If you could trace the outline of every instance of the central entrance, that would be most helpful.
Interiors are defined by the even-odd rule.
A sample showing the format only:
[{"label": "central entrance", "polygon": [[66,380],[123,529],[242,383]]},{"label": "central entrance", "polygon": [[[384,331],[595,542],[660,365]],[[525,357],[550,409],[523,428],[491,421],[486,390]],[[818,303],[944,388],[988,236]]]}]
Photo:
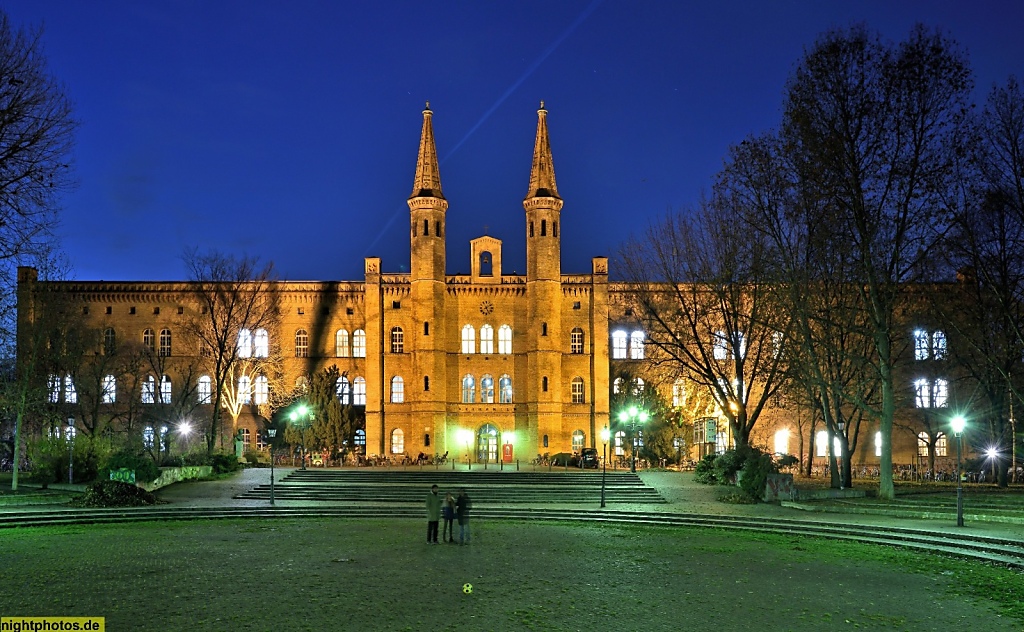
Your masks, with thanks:
[{"label": "central entrance", "polygon": [[498,456],[498,429],[491,424],[485,424],[478,430],[477,439],[478,450],[477,459],[481,462],[497,462]]}]

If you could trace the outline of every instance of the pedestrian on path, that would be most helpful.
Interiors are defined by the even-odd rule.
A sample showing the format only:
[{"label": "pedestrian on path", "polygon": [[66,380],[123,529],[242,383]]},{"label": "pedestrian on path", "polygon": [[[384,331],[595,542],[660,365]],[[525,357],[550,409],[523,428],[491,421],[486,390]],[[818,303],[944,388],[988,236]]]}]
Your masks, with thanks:
[{"label": "pedestrian on path", "polygon": [[438,544],[438,530],[442,500],[438,492],[438,485],[432,485],[431,490],[426,499],[426,509],[428,522],[427,535],[427,544]]},{"label": "pedestrian on path", "polygon": [[454,521],[456,513],[456,503],[451,493],[447,493],[442,506],[442,515],[444,522],[441,539],[446,542],[454,544]]},{"label": "pedestrian on path", "polygon": [[460,530],[459,545],[467,545],[470,543],[470,528],[469,521],[470,517],[471,501],[464,488],[459,491],[458,498],[456,502],[456,514]]}]

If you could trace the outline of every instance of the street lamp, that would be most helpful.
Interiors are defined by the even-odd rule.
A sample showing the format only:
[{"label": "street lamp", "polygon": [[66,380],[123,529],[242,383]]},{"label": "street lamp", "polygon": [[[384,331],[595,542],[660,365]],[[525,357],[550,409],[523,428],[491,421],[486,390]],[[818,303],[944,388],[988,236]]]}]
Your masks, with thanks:
[{"label": "street lamp", "polygon": [[637,447],[636,426],[638,421],[642,424],[648,420],[649,416],[647,412],[635,406],[631,406],[626,410],[621,411],[619,415],[619,421],[623,423],[627,422],[630,424],[632,443],[631,468],[632,473],[636,473],[636,457]]},{"label": "street lamp", "polygon": [[306,426],[313,416],[309,407],[304,404],[300,404],[297,408],[289,413],[289,419],[296,425],[301,418],[302,424],[300,428],[300,433],[301,455],[302,460],[300,469],[305,471],[306,467],[305,436],[305,430]]},{"label": "street lamp", "polygon": [[270,505],[274,506],[275,502],[274,487],[275,484],[274,469],[273,441],[276,436],[277,428],[267,428],[266,432],[267,438],[268,448],[270,456]]},{"label": "street lamp", "polygon": [[185,468],[185,453],[187,446],[187,440],[192,431],[191,423],[184,421],[179,423],[176,430],[180,437],[181,449],[181,456],[182,468]]},{"label": "street lamp", "polygon": [[608,427],[606,425],[601,432],[601,437],[603,444],[602,474],[601,487],[600,508],[606,508],[605,495],[606,467],[607,455],[607,446],[610,435]]},{"label": "street lamp", "polygon": [[963,511],[963,478],[961,470],[962,446],[962,436],[965,426],[966,421],[963,415],[958,414],[951,419],[950,424],[953,433],[957,440],[957,526],[961,527],[964,526]]}]

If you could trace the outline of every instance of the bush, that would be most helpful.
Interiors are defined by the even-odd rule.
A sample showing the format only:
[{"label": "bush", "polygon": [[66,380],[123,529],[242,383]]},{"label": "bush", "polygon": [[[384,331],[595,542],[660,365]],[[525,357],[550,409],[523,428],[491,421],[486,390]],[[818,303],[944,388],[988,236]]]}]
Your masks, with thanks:
[{"label": "bush", "polygon": [[194,452],[184,455],[183,459],[186,466],[202,466],[211,464],[211,460],[209,456],[206,452]]},{"label": "bush", "polygon": [[130,449],[126,449],[115,453],[110,456],[102,469],[100,469],[97,477],[100,482],[109,482],[109,474],[111,470],[128,469],[135,471],[136,482],[149,482],[155,480],[160,474],[159,468],[155,462],[147,456]]},{"label": "bush", "polygon": [[117,481],[101,480],[90,485],[83,496],[73,500],[71,504],[82,507],[126,507],[152,505],[156,503],[156,497],[151,493],[134,485]]},{"label": "bush", "polygon": [[756,448],[748,448],[747,455],[742,468],[742,476],[740,480],[740,488],[753,499],[759,500],[763,497],[768,475],[778,471],[771,455],[763,452]]},{"label": "bush", "polygon": [[746,449],[739,449],[737,450],[729,450],[717,456],[714,461],[714,471],[715,477],[719,484],[727,484],[735,480],[736,473],[742,469],[746,456]]},{"label": "bush", "polygon": [[714,468],[714,463],[716,459],[716,455],[712,454],[707,454],[695,465],[695,474],[694,479],[697,483],[709,485],[713,485],[719,482],[716,478]]},{"label": "bush", "polygon": [[210,455],[210,465],[212,466],[214,474],[220,474],[233,472],[239,469],[239,464],[237,456],[233,453],[218,452]]}]

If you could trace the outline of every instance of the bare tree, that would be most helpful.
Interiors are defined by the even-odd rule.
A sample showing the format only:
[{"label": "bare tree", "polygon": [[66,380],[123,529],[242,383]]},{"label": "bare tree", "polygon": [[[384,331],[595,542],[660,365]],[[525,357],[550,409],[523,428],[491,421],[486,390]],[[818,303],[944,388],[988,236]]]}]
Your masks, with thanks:
[{"label": "bare tree", "polygon": [[766,266],[764,243],[760,236],[737,232],[733,223],[734,213],[727,199],[717,198],[706,202],[691,215],[679,213],[650,228],[644,238],[630,241],[622,253],[628,293],[635,312],[646,329],[651,359],[659,371],[686,377],[709,392],[730,425],[736,447],[745,446],[762,411],[784,381],[782,345],[791,322],[788,315],[775,303],[771,272]]},{"label": "bare tree", "polygon": [[963,146],[963,130],[971,83],[967,62],[953,41],[918,25],[905,41],[893,46],[861,27],[827,33],[802,58],[788,86],[781,137],[803,189],[823,203],[827,224],[849,244],[856,284],[874,343],[881,390],[880,429],[882,436],[880,498],[894,498],[891,443],[897,393],[895,369],[899,355],[894,347],[898,311],[907,283],[920,280],[918,274],[950,220],[956,154]]},{"label": "bare tree", "polygon": [[205,359],[213,375],[213,405],[206,448],[211,452],[219,438],[222,444],[221,413],[240,359],[269,356],[269,349],[262,347],[261,337],[277,331],[279,319],[279,300],[272,264],[261,265],[257,258],[247,257],[237,258],[215,252],[201,254],[194,250],[185,254],[184,259],[190,272],[191,288],[197,307],[188,318],[186,328],[199,346],[200,356]]},{"label": "bare tree", "polygon": [[58,199],[72,184],[69,164],[76,122],[72,116],[71,105],[62,85],[48,72],[40,31],[13,27],[6,13],[0,10],[0,343],[8,353],[14,350],[15,266],[48,258],[54,239],[52,231],[57,224]]}]

